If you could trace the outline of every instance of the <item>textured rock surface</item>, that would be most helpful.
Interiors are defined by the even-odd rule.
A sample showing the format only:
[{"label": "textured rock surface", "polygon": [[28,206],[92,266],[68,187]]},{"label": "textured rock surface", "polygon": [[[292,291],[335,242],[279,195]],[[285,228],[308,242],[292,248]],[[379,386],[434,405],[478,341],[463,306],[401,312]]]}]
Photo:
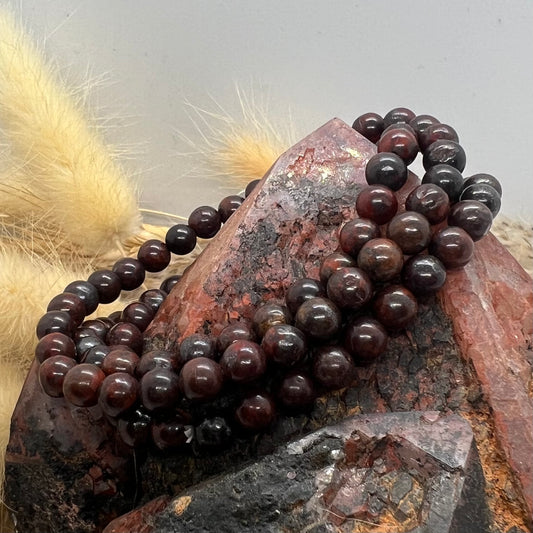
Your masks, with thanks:
[{"label": "textured rock surface", "polygon": [[[491,514],[490,531],[526,531],[531,515],[524,503],[532,501],[527,493],[532,474],[523,458],[531,456],[531,440],[526,419],[530,413],[530,352],[531,280],[524,277],[521,269],[493,238],[478,242],[474,262],[463,272],[453,274],[439,303],[433,297],[421,302],[419,316],[405,334],[394,336],[386,353],[375,365],[359,369],[355,386],[318,400],[311,411],[295,417],[283,412],[271,433],[252,441],[238,436],[230,449],[202,456],[188,450],[164,457],[151,450],[122,458],[112,432],[98,410],[69,409],[62,401],[42,395],[36,379],[36,366],[32,368],[15,412],[7,458],[7,504],[17,512],[20,532],[99,531],[113,518],[163,495],[173,495],[200,481],[274,450],[276,446],[352,414],[392,411],[431,410],[460,413],[471,421],[483,465]],[[333,120],[283,155],[257,190],[215,238],[162,309],[149,333],[149,345],[175,347],[182,335],[220,325],[239,314],[250,317],[254,303],[264,296],[279,297],[278,279],[284,287],[293,276],[316,274],[320,257],[335,248],[334,234],[340,221],[353,216],[357,189],[364,180],[364,164],[375,148],[340,121]],[[126,531],[149,531],[154,508],[138,512]],[[402,478],[394,494],[398,495],[409,480]]]}]

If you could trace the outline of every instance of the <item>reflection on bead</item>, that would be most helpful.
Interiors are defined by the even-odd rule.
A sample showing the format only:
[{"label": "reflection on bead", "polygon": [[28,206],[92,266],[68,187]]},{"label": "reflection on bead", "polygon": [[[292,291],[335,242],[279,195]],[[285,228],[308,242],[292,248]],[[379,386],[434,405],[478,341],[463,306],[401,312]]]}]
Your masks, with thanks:
[{"label": "reflection on bead", "polygon": [[139,394],[139,383],[131,374],[119,372],[106,376],[102,382],[98,397],[98,403],[103,412],[110,417],[116,417],[129,410],[132,406],[136,404]]},{"label": "reflection on bead", "polygon": [[346,223],[341,229],[339,235],[339,243],[343,251],[351,256],[351,257],[356,258],[363,245],[370,240],[381,236],[379,226],[374,222],[372,220],[360,218],[356,218]]},{"label": "reflection on bead", "polygon": [[406,211],[396,215],[389,223],[387,230],[387,237],[396,243],[401,249],[404,254],[409,255],[415,254],[424,250],[429,244],[431,237],[431,229],[428,220],[422,215],[413,211]]},{"label": "reflection on bead", "polygon": [[463,190],[460,196],[460,200],[473,200],[486,205],[491,212],[493,217],[496,217],[500,210],[501,206],[501,198],[497,191],[492,186],[482,183],[474,184],[467,187]]},{"label": "reflection on bead", "polygon": [[310,278],[301,278],[292,282],[292,283],[287,290],[285,296],[285,300],[288,308],[291,313],[295,314],[302,303],[312,298],[321,296],[325,296],[325,289],[322,283],[317,280]]},{"label": "reflection on bead", "polygon": [[441,230],[433,237],[428,249],[430,254],[435,256],[444,264],[447,269],[454,269],[464,267],[471,259],[474,252],[474,244],[470,236],[462,229],[458,227],[448,227]]},{"label": "reflection on bead", "polygon": [[425,294],[438,291],[444,284],[446,280],[446,268],[439,259],[431,255],[418,255],[411,258],[405,263],[402,275],[402,280],[405,286],[415,294]]},{"label": "reflection on bead", "polygon": [[382,117],[375,113],[367,113],[356,118],[352,125],[352,128],[373,143],[377,143],[384,129],[384,121]]},{"label": "reflection on bead", "polygon": [[39,368],[39,382],[44,392],[51,397],[63,397],[63,386],[65,377],[70,370],[76,366],[76,362],[73,358],[60,355],[54,355],[43,360]]},{"label": "reflection on bead", "polygon": [[386,150],[378,150],[381,152],[371,157],[365,168],[365,174],[368,185],[383,185],[394,191],[398,190],[407,182],[408,173],[406,164],[400,155],[396,153],[391,153]]},{"label": "reflection on bead", "polygon": [[323,285],[326,286],[330,276],[337,270],[347,267],[355,267],[356,263],[355,259],[346,253],[338,252],[333,252],[324,258],[321,263],[319,273],[320,280]]},{"label": "reflection on bead", "polygon": [[316,394],[314,386],[312,381],[308,375],[299,371],[295,371],[284,378],[279,389],[278,395],[282,403],[286,406],[292,408],[300,408],[310,405],[314,401]]},{"label": "reflection on bead", "polygon": [[317,349],[314,356],[313,369],[313,376],[322,386],[328,389],[338,389],[347,386],[353,381],[355,373],[355,367],[349,353],[341,347],[337,346],[325,346]]},{"label": "reflection on bead", "polygon": [[327,340],[332,338],[337,335],[341,326],[342,318],[340,310],[331,300],[320,297],[306,300],[299,308],[295,316],[295,326],[306,334],[315,339],[322,340]]},{"label": "reflection on bead", "polygon": [[426,184],[431,183],[443,189],[449,197],[450,203],[456,202],[459,198],[463,185],[463,177],[459,170],[447,164],[437,164],[428,169],[422,180],[422,184]]},{"label": "reflection on bead", "polygon": [[70,369],[64,378],[63,387],[63,393],[67,401],[73,405],[80,407],[88,407],[96,405],[98,400],[98,392],[105,377],[104,373],[101,369],[94,365],[83,363]]},{"label": "reflection on bead", "polygon": [[277,324],[268,329],[262,339],[261,346],[266,355],[267,359],[285,367],[290,367],[302,361],[306,354],[307,348],[307,344],[305,336],[302,331],[291,325],[285,324]]},{"label": "reflection on bead", "polygon": [[406,210],[418,212],[426,218],[432,225],[437,224],[443,221],[447,218],[450,208],[450,201],[446,192],[438,186],[430,183],[420,185],[412,190],[406,199],[405,206]]},{"label": "reflection on bead", "polygon": [[358,256],[357,262],[360,269],[366,272],[373,281],[386,281],[391,280],[398,276],[401,271],[403,264],[403,253],[400,247],[393,241],[389,239],[379,238],[367,242],[362,248]]},{"label": "reflection on bead", "polygon": [[275,408],[274,403],[268,394],[263,392],[259,392],[247,396],[238,407],[236,413],[237,420],[244,428],[254,430],[261,430],[269,426],[273,421],[275,417]]},{"label": "reflection on bead", "polygon": [[387,223],[396,213],[398,208],[398,201],[393,191],[385,186],[379,185],[372,185],[362,190],[359,194],[356,201],[356,209],[359,217],[369,219],[380,225]]},{"label": "reflection on bead", "polygon": [[369,302],[373,293],[373,287],[370,279],[364,271],[358,268],[353,267],[351,268],[343,268],[333,273],[330,277],[327,284],[327,294],[329,299],[342,309],[358,310]]},{"label": "reflection on bead", "polygon": [[222,368],[218,363],[205,357],[199,357],[187,361],[181,370],[179,378],[180,387],[185,397],[191,400],[205,400],[213,398],[218,395],[222,387],[224,379]]},{"label": "reflection on bead", "polygon": [[348,325],[345,332],[344,345],[347,350],[352,356],[354,360],[357,364],[367,364],[376,360],[386,349],[388,341],[388,335],[382,324],[373,318],[364,316],[357,319]]},{"label": "reflection on bead", "polygon": [[400,285],[391,285],[379,291],[374,301],[373,310],[377,320],[387,328],[394,329],[402,329],[408,325],[416,316],[418,307],[417,300],[408,289]]},{"label": "reflection on bead", "polygon": [[423,158],[423,165],[426,170],[438,164],[446,164],[456,168],[459,172],[463,171],[466,165],[466,155],[462,147],[456,142],[452,140],[438,140],[433,143],[425,150]]},{"label": "reflection on bead", "polygon": [[220,363],[225,376],[235,382],[247,382],[252,381],[263,375],[266,370],[266,356],[261,346],[251,341],[242,340],[238,340],[230,344],[223,354]]},{"label": "reflection on bead", "polygon": [[68,336],[63,333],[57,332],[46,334],[41,338],[38,343],[35,350],[35,356],[38,362],[41,363],[48,358],[59,355],[75,359],[76,355],[76,351],[74,341]]},{"label": "reflection on bead", "polygon": [[449,226],[456,226],[461,228],[467,232],[474,242],[479,240],[489,232],[492,224],[493,216],[490,210],[486,205],[474,200],[462,200],[454,205],[451,210],[448,219]]}]

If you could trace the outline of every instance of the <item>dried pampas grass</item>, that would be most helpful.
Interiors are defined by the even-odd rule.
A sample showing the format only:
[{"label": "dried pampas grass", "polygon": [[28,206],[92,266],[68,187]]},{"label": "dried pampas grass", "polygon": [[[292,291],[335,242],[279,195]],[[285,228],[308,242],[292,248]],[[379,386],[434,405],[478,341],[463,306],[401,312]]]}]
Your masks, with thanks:
[{"label": "dried pampas grass", "polygon": [[492,232],[517,260],[528,274],[533,277],[533,223],[520,219],[511,219],[502,215],[498,215],[493,224],[492,228]]}]

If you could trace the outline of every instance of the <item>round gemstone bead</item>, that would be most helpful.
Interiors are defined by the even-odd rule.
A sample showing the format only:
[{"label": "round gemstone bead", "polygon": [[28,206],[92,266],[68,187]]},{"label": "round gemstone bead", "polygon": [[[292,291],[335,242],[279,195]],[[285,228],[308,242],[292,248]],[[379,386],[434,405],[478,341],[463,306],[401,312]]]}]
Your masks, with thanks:
[{"label": "round gemstone bead", "polygon": [[379,292],[376,296],[374,301],[373,310],[377,320],[387,328],[394,329],[401,329],[407,326],[416,316],[418,308],[417,301],[413,294],[406,288],[400,285],[390,285]]},{"label": "round gemstone bead", "polygon": [[401,123],[410,124],[408,123],[416,117],[415,113],[411,110],[407,108],[403,107],[392,108],[385,116],[384,119],[385,128],[393,124]]},{"label": "round gemstone bead", "polygon": [[139,354],[141,353],[143,344],[143,336],[140,330],[133,324],[125,322],[119,322],[110,329],[106,337],[106,343],[109,345],[124,345],[129,347],[134,351]]},{"label": "round gemstone bead", "polygon": [[291,322],[291,316],[288,308],[283,305],[271,302],[270,302],[263,305],[257,309],[253,317],[252,324],[254,331],[258,338],[262,338],[265,332],[272,326],[276,324],[286,324]]},{"label": "round gemstone bead", "polygon": [[38,362],[42,363],[47,359],[54,356],[64,356],[72,359],[76,359],[76,350],[74,341],[68,336],[63,333],[57,332],[46,334],[41,338],[38,343],[35,350],[35,356]]},{"label": "round gemstone bead", "polygon": [[466,165],[466,155],[462,147],[456,142],[452,140],[443,140],[445,139],[436,141],[429,146],[424,153],[423,158],[423,165],[426,170],[438,164],[446,164],[456,168],[461,172],[463,171]]},{"label": "round gemstone bead", "polygon": [[373,288],[372,283],[368,275],[362,269],[351,267],[339,269],[331,275],[327,284],[327,297],[339,307],[345,309],[358,310],[369,302],[373,293]]},{"label": "round gemstone bead", "polygon": [[219,230],[221,226],[221,219],[217,210],[209,206],[202,206],[195,209],[190,215],[188,220],[188,224],[195,232],[198,237],[208,239],[213,237]]},{"label": "round gemstone bead", "polygon": [[103,340],[105,340],[108,330],[115,324],[107,323],[105,320],[107,319],[102,319],[93,319],[87,320],[82,324],[82,328],[88,329],[92,331],[94,335]]},{"label": "round gemstone bead", "polygon": [[86,281],[78,280],[67,285],[63,292],[68,293],[72,293],[78,296],[83,302],[85,306],[85,315],[90,315],[97,309],[99,302],[98,292],[92,284]]},{"label": "round gemstone bead", "polygon": [[323,285],[326,286],[330,276],[335,272],[343,268],[356,266],[356,262],[354,258],[345,253],[339,252],[334,252],[325,257],[320,265],[319,274],[320,280]]},{"label": "round gemstone bead", "polygon": [[115,301],[119,297],[122,288],[119,276],[114,272],[110,270],[100,270],[92,273],[88,278],[88,282],[96,288],[98,295],[99,302],[105,304]]},{"label": "round gemstone bead", "polygon": [[254,431],[259,431],[269,426],[274,420],[276,412],[274,403],[268,394],[264,392],[257,392],[246,397],[239,406],[236,411],[236,417],[241,426]]},{"label": "round gemstone bead", "polygon": [[313,339],[324,340],[330,339],[337,335],[340,329],[342,321],[341,313],[339,309],[331,300],[321,297],[317,297],[305,301],[299,308],[295,316],[295,326]]},{"label": "round gemstone bead", "polygon": [[141,378],[141,394],[142,402],[145,408],[150,411],[163,410],[169,409],[175,405],[179,399],[179,380],[177,374],[167,368],[158,367],[148,372]]},{"label": "round gemstone bead", "polygon": [[357,117],[353,123],[352,128],[373,143],[377,143],[384,129],[384,119],[378,114],[370,112]]},{"label": "round gemstone bead", "polygon": [[502,188],[500,183],[497,178],[489,174],[483,173],[479,173],[469,177],[464,180],[463,189],[465,189],[471,185],[483,184],[488,185],[494,188],[498,193],[501,198],[502,194]]},{"label": "round gemstone bead", "polygon": [[49,311],[42,316],[38,322],[36,329],[36,334],[38,339],[42,339],[45,335],[56,332],[71,336],[74,329],[74,325],[71,317],[69,313],[65,311]]},{"label": "round gemstone bead", "polygon": [[185,255],[193,251],[196,246],[197,240],[197,235],[194,229],[185,224],[178,224],[171,227],[167,232],[165,239],[166,246],[171,252],[177,255]]},{"label": "round gemstone bead", "polygon": [[448,227],[439,231],[433,238],[428,249],[430,254],[435,256],[444,264],[447,269],[452,269],[464,267],[471,259],[474,251],[474,243],[470,236],[462,229],[458,227]]},{"label": "round gemstone bead", "polygon": [[399,156],[406,165],[411,164],[415,159],[419,151],[417,139],[415,134],[402,127],[392,127],[389,129],[385,130],[377,144],[378,152],[394,153]]},{"label": "round gemstone bead", "polygon": [[263,375],[266,370],[266,356],[260,345],[251,341],[241,340],[237,340],[228,346],[224,352],[220,361],[220,364],[225,375],[234,382],[247,382],[252,381]]},{"label": "round gemstone bead", "polygon": [[358,256],[358,264],[359,268],[366,272],[371,279],[375,281],[388,281],[394,279],[401,271],[403,264],[403,253],[400,247],[393,241],[389,239],[379,238],[367,242],[362,248]]},{"label": "round gemstone bead", "polygon": [[165,368],[173,370],[177,372],[179,368],[178,357],[174,353],[164,350],[151,350],[151,351],[144,353],[137,364],[135,372],[138,377],[142,377],[148,372],[156,368]]},{"label": "round gemstone bead", "polygon": [[138,399],[140,387],[138,382],[131,374],[125,373],[115,373],[105,377],[101,385],[98,397],[98,403],[103,412],[110,417],[117,417],[129,410],[135,405]]},{"label": "round gemstone bead", "polygon": [[146,305],[140,302],[132,302],[126,306],[122,312],[121,321],[124,322],[130,323],[136,326],[141,332],[145,330],[151,322],[154,316],[154,311]]},{"label": "round gemstone bead", "polygon": [[446,268],[439,259],[431,255],[418,255],[411,258],[405,263],[402,274],[402,280],[404,284],[409,290],[415,294],[425,294],[438,291],[444,285],[446,278]]},{"label": "round gemstone bead", "polygon": [[278,364],[286,367],[290,367],[302,361],[306,355],[307,349],[307,345],[305,336],[302,331],[291,325],[285,324],[277,324],[268,329],[262,339],[261,346],[268,360],[272,361]]},{"label": "round gemstone bead", "polygon": [[[394,191],[398,190],[404,185],[407,180],[408,173],[406,164],[400,154],[388,152],[381,149],[379,153],[371,157],[366,166],[365,172],[367,183],[371,185],[383,185]],[[382,141],[378,145],[378,150],[380,145]]]},{"label": "round gemstone bead", "polygon": [[164,420],[153,421],[151,428],[151,435],[153,443],[159,450],[164,451],[180,447],[186,444],[187,440],[186,427],[181,416],[173,416],[172,418]]},{"label": "round gemstone bead", "polygon": [[356,218],[343,225],[339,234],[339,242],[341,249],[352,257],[356,258],[360,250],[364,244],[372,239],[379,238],[381,235],[379,227],[376,223],[368,219]]},{"label": "round gemstone bead", "polygon": [[73,405],[80,407],[90,407],[96,405],[98,400],[98,393],[101,385],[105,377],[104,373],[101,369],[94,365],[83,363],[70,369],[64,378],[63,387],[63,393],[66,400]]},{"label": "round gemstone bead", "polygon": [[228,446],[231,441],[232,434],[231,429],[225,419],[221,417],[216,417],[203,420],[195,429],[195,438],[199,446],[206,448],[222,449]]},{"label": "round gemstone bead", "polygon": [[76,341],[76,351],[78,355],[80,360],[83,359],[87,351],[97,346],[103,345],[103,341],[98,337],[94,335],[95,336],[87,336],[83,337]]},{"label": "round gemstone bead", "polygon": [[125,346],[114,346],[108,353],[102,362],[101,367],[105,374],[107,375],[119,372],[120,373],[127,373],[133,375],[135,374],[137,365],[139,364],[139,356],[131,349]]},{"label": "round gemstone bead", "polygon": [[134,290],[141,286],[145,279],[145,268],[139,260],[132,258],[126,257],[118,260],[114,265],[112,269],[120,279],[122,289],[128,291]]},{"label": "round gemstone bead", "polygon": [[198,334],[193,334],[183,339],[180,345],[178,360],[178,364],[182,367],[186,362],[199,357],[203,357],[211,359],[215,359],[216,355],[216,343],[215,339],[207,335],[196,333]]},{"label": "round gemstone bead", "polygon": [[172,275],[167,278],[161,283],[160,288],[164,293],[168,295],[177,283],[178,283],[182,276],[180,275]]},{"label": "round gemstone bead", "polygon": [[428,169],[422,180],[422,184],[429,184],[430,183],[436,185],[445,191],[449,198],[451,204],[457,201],[463,187],[463,175],[455,168],[447,164],[438,164]]},{"label": "round gemstone bead", "polygon": [[148,307],[152,312],[155,315],[161,305],[166,298],[167,294],[164,290],[158,289],[148,289],[147,291],[143,292],[139,298],[139,301]]},{"label": "round gemstone bead", "polygon": [[306,374],[295,370],[284,378],[280,386],[278,393],[278,397],[284,405],[290,408],[300,408],[305,407],[314,402],[316,395],[315,388],[312,379]]},{"label": "round gemstone bead", "polygon": [[328,389],[338,389],[349,385],[353,380],[355,376],[355,367],[349,353],[341,347],[337,346],[325,346],[317,349],[314,357],[313,366],[313,377],[324,387]]},{"label": "round gemstone bead", "polygon": [[409,123],[415,132],[420,144],[420,136],[422,132],[426,130],[430,126],[434,126],[432,125],[440,124],[439,120],[434,117],[430,115],[426,115],[418,115],[413,119]]},{"label": "round gemstone bead", "polygon": [[224,380],[223,371],[220,365],[211,359],[203,357],[199,357],[187,361],[181,370],[179,378],[180,387],[183,392],[184,396],[190,400],[205,400],[213,398],[218,395],[222,387]]},{"label": "round gemstone bead", "polygon": [[406,210],[418,212],[426,218],[432,225],[437,224],[443,221],[447,218],[450,208],[450,201],[447,193],[436,184],[427,183],[414,188],[406,199],[405,206]]},{"label": "round gemstone bead", "polygon": [[128,414],[118,420],[117,429],[119,436],[126,445],[132,447],[138,447],[146,444],[151,433],[151,427],[152,419],[150,415],[140,408],[139,408]]},{"label": "round gemstone bead", "polygon": [[370,317],[364,316],[355,320],[347,326],[344,339],[344,346],[351,355],[356,363],[365,365],[374,361],[386,350],[388,342],[388,336],[387,332],[381,323]]},{"label": "round gemstone bead", "polygon": [[492,186],[481,183],[479,184],[475,184],[464,188],[460,196],[460,200],[473,200],[484,204],[491,212],[493,217],[496,217],[501,207],[501,198],[497,191]]},{"label": "round gemstone bead", "polygon": [[486,205],[474,200],[462,200],[454,205],[451,210],[448,219],[449,226],[456,226],[465,230],[470,236],[474,242],[479,240],[488,233],[491,227],[493,218],[491,211]]},{"label": "round gemstone bead", "polygon": [[255,341],[255,335],[248,324],[241,322],[236,322],[228,325],[221,331],[217,340],[217,346],[219,353],[223,353],[229,345],[238,340]]},{"label": "round gemstone bead", "polygon": [[387,230],[387,237],[396,243],[401,249],[404,254],[409,255],[419,253],[427,247],[431,238],[431,228],[427,219],[419,213],[412,211],[406,211],[396,215],[389,223]]},{"label": "round gemstone bead", "polygon": [[169,265],[171,257],[170,252],[166,244],[156,239],[151,239],[142,244],[138,251],[137,258],[148,272],[159,272],[165,269]]},{"label": "round gemstone bead", "polygon": [[325,289],[321,282],[317,280],[309,278],[300,278],[292,283],[287,290],[285,296],[285,300],[288,308],[291,313],[295,314],[302,303],[312,298],[321,296],[325,296]]},{"label": "round gemstone bead", "polygon": [[86,309],[82,299],[78,295],[71,293],[62,293],[55,296],[50,302],[47,307],[47,311],[65,311],[71,316],[73,324],[76,327],[82,323],[85,317]]},{"label": "round gemstone bead", "polygon": [[448,125],[441,123],[436,123],[438,124],[431,125],[421,131],[418,137],[420,149],[425,152],[429,147],[430,145],[439,140],[450,140],[459,143],[459,138],[455,129]]},{"label": "round gemstone bead", "polygon": [[249,182],[245,189],[245,197],[247,197],[254,191],[256,187],[260,182],[262,180],[258,179],[256,179]]},{"label": "round gemstone bead", "polygon": [[63,397],[63,385],[65,377],[70,370],[76,366],[76,362],[73,358],[60,355],[54,355],[44,359],[39,367],[39,382],[44,392],[51,397]]},{"label": "round gemstone bead", "polygon": [[244,201],[243,197],[236,195],[231,195],[224,198],[220,203],[218,207],[218,212],[221,220],[224,224],[234,212],[241,206]]},{"label": "round gemstone bead", "polygon": [[356,201],[356,207],[359,217],[369,219],[380,225],[387,223],[396,213],[398,208],[398,201],[393,191],[387,187],[380,185],[371,185],[360,191]]},{"label": "round gemstone bead", "polygon": [[85,351],[82,358],[81,358],[80,362],[94,365],[101,368],[104,360],[107,356],[109,352],[113,349],[113,347],[101,344],[92,347]]}]

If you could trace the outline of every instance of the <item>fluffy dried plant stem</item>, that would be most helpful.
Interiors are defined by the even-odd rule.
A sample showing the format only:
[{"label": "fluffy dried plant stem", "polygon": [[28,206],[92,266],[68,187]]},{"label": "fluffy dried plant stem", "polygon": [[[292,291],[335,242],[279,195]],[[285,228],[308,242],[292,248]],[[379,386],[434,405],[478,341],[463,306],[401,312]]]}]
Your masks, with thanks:
[{"label": "fluffy dried plant stem", "polygon": [[498,215],[493,224],[492,228],[492,232],[517,260],[528,274],[533,277],[533,222],[519,219],[511,219],[502,215]]}]

